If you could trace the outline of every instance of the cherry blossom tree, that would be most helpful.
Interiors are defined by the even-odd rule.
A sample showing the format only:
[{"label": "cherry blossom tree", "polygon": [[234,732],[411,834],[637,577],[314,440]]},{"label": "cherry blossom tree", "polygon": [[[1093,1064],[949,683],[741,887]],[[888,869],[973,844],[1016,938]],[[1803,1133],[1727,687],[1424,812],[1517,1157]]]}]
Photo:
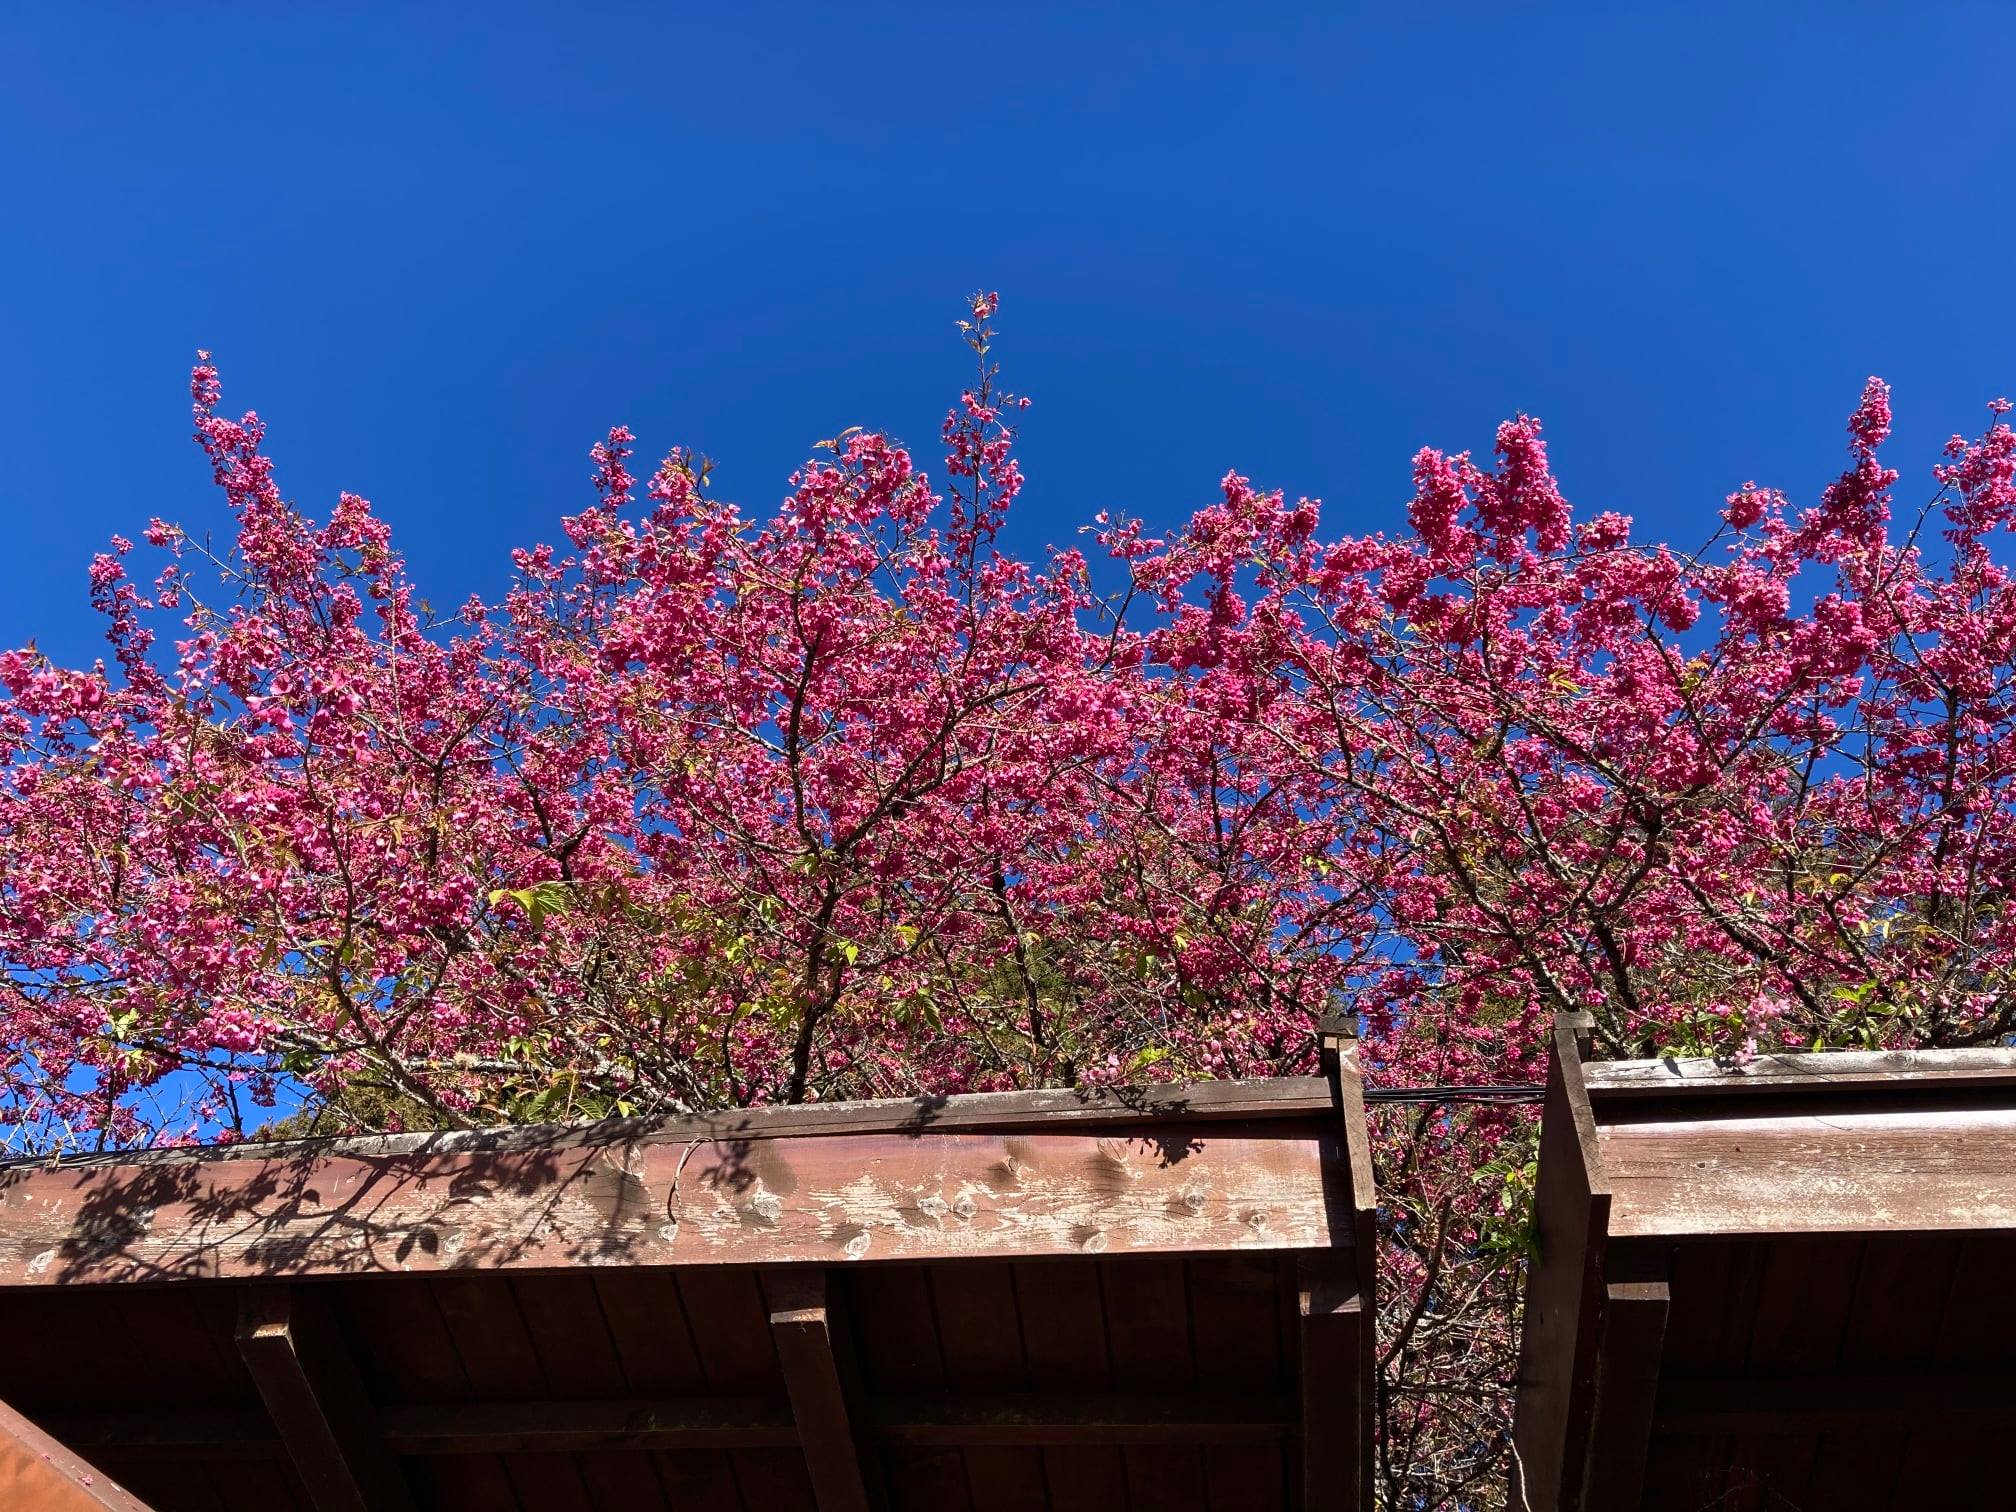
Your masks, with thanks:
[{"label": "cherry blossom tree", "polygon": [[[322,524],[282,495],[257,416],[228,419],[207,356],[193,373],[195,434],[235,519],[223,548],[156,520],[144,534],[160,565],[136,579],[124,539],[91,567],[112,662],[65,670],[29,649],[1,654],[0,1130],[16,1152],[244,1137],[286,1114],[289,1130],[448,1126],[854,1096],[1307,1071],[1325,1011],[1359,1014],[1374,1079],[1414,1087],[1538,1081],[1549,1016],[1586,1008],[1607,1054],[1750,1056],[1765,1050],[1997,1042],[2016,1030],[2016,839],[2007,787],[2016,753],[2016,593],[1995,546],[2016,521],[2016,443],[1999,400],[1978,439],[1953,439],[1915,510],[1898,514],[1887,389],[1872,379],[1850,420],[1848,468],[1807,508],[1751,483],[1725,498],[1690,551],[1639,541],[1621,514],[1577,515],[1553,477],[1537,420],[1507,421],[1488,460],[1424,450],[1393,533],[1326,539],[1320,507],[1227,474],[1216,502],[1169,529],[1101,516],[1085,548],[1023,562],[998,543],[1023,481],[992,353],[995,297],[976,297],[962,326],[977,372],[944,424],[941,483],[889,436],[857,429],[820,442],[768,515],[716,499],[705,459],[674,449],[640,485],[626,428],[592,449],[592,493],[557,545],[517,551],[502,594],[435,617],[366,501],[344,494]],[[1476,1506],[1500,1463],[1533,1138],[1524,1111],[1442,1100],[1380,1114],[1391,1293],[1383,1299],[1383,1477],[1393,1506]]]}]

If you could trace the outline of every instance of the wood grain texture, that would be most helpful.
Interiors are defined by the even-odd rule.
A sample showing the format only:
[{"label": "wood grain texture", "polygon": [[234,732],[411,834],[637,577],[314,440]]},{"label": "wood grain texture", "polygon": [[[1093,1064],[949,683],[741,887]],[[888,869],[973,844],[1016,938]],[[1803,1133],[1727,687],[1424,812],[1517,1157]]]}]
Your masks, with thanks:
[{"label": "wood grain texture", "polygon": [[590,1266],[697,1265],[1313,1248],[1351,1242],[1344,1206],[1326,1189],[1325,1170],[1344,1160],[1342,1131],[1307,1121],[1269,1124],[1142,1125],[1123,1133],[861,1134],[438,1155],[298,1156],[286,1159],[13,1168],[0,1174],[0,1286]]},{"label": "wood grain texture", "polygon": [[[886,1133],[917,1135],[1031,1128],[1127,1128],[1141,1123],[1247,1121],[1322,1115],[1334,1105],[1327,1077],[1307,1076],[1102,1088],[1063,1088],[732,1109],[655,1119],[612,1119],[587,1123],[531,1125],[74,1155],[59,1162],[70,1169],[312,1159],[473,1154],[552,1154],[617,1146]],[[0,1160],[0,1175],[46,1167],[46,1160]]]},{"label": "wood grain texture", "polygon": [[1857,1112],[1845,1107],[1840,1113],[1680,1119],[1605,1125],[1598,1136],[1601,1163],[1611,1189],[1610,1233],[1619,1236],[1819,1234],[1890,1230],[2006,1229],[2016,1226],[2016,1109]]},{"label": "wood grain texture", "polygon": [[1761,1094],[1774,1097],[1813,1089],[1838,1095],[1858,1090],[1895,1091],[1901,1082],[1915,1091],[2003,1088],[2016,1091],[2016,1050],[1986,1049],[1856,1052],[1836,1051],[1766,1055],[1740,1065],[1701,1057],[1589,1063],[1583,1067],[1587,1089],[1593,1103],[1619,1103],[1678,1094],[1693,1098]]}]

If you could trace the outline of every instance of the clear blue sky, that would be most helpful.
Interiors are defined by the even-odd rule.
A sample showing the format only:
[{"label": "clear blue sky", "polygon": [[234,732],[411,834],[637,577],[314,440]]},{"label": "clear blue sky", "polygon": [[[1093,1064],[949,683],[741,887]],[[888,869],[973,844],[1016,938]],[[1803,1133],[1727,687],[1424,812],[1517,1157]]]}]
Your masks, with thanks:
[{"label": "clear blue sky", "polygon": [[2011,18],[1992,6],[1747,5],[1022,8],[1015,6],[454,7],[10,6],[0,18],[0,498],[8,533],[0,644],[38,640],[66,661],[103,649],[83,596],[90,553],[157,513],[204,527],[221,519],[187,428],[186,369],[198,345],[218,353],[229,404],[266,415],[286,490],[320,515],[346,486],[377,502],[437,606],[503,586],[509,547],[549,538],[586,496],[586,449],[610,423],[630,423],[649,453],[681,441],[719,457],[724,492],[767,504],[810,441],[854,423],[886,426],[933,456],[937,418],[967,371],[951,325],[966,292],[998,287],[1009,382],[1030,395],[1023,546],[1064,539],[1101,506],[1171,523],[1208,498],[1226,467],[1326,500],[1336,525],[1397,524],[1416,446],[1487,447],[1496,419],[1522,408],[1543,416],[1571,496],[1692,544],[1722,495],[1747,476],[1808,492],[1841,463],[1842,422],[1870,371],[1896,384],[1900,443],[1915,480],[1938,442],[2016,385]]}]

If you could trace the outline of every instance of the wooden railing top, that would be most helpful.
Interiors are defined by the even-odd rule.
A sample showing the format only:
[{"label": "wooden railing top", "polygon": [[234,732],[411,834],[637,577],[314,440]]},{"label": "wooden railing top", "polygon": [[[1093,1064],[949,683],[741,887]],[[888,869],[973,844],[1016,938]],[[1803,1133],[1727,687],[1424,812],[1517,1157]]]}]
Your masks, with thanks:
[{"label": "wooden railing top", "polygon": [[1592,1102],[1614,1102],[1674,1096],[1701,1096],[1850,1091],[1951,1093],[1976,1088],[2006,1088],[2016,1093],[2016,1049],[1967,1048],[1905,1051],[1823,1051],[1761,1055],[1743,1063],[1702,1058],[1681,1058],[1583,1063],[1583,1078]]}]

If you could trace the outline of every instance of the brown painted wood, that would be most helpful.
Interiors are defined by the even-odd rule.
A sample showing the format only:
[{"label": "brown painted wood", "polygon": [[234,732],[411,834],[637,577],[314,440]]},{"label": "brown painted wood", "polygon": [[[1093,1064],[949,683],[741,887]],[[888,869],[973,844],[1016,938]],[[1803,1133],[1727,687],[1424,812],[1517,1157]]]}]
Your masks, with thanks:
[{"label": "brown painted wood", "polygon": [[248,1288],[241,1299],[237,1336],[238,1349],[265,1403],[275,1429],[318,1512],[397,1512],[413,1507],[406,1484],[379,1441],[375,1414],[355,1365],[344,1346],[322,1299],[310,1291],[288,1287]]},{"label": "brown painted wood", "polygon": [[0,1286],[474,1270],[798,1262],[1307,1248],[1351,1241],[1333,1232],[1323,1170],[1344,1155],[1336,1129],[1279,1120],[1266,1126],[1141,1124],[1122,1134],[873,1134],[515,1152],[43,1167],[0,1174]]},{"label": "brown painted wood", "polygon": [[1368,1338],[1372,1328],[1349,1256],[1332,1251],[1302,1256],[1298,1276],[1303,1512],[1368,1512],[1372,1505],[1372,1384]]},{"label": "brown painted wood", "polygon": [[1579,1503],[1584,1512],[1636,1512],[1641,1503],[1652,1436],[1665,1333],[1671,1301],[1663,1254],[1612,1249],[1608,1255],[1586,1457],[1580,1469],[1582,1484]]},{"label": "brown painted wood", "polygon": [[[1294,1403],[1281,1390],[1133,1391],[934,1390],[869,1397],[860,1411],[865,1433],[874,1443],[901,1446],[985,1445],[1012,1446],[1112,1444],[1280,1444],[1300,1431]],[[793,1448],[799,1441],[788,1403],[765,1396],[710,1395],[678,1398],[408,1403],[379,1412],[381,1439],[392,1453],[403,1456],[464,1456],[501,1453],[599,1453],[632,1449]],[[282,1444],[264,1415],[256,1412],[150,1409],[52,1415],[45,1422],[63,1440],[91,1451],[187,1460],[282,1455]]]},{"label": "brown painted wood", "polygon": [[[943,1354],[933,1311],[933,1269],[915,1264],[844,1269],[829,1275],[829,1284],[846,1298],[855,1323],[861,1368],[872,1393],[907,1391],[940,1392],[947,1386]],[[963,1451],[952,1446],[889,1446],[878,1451],[892,1506],[902,1512],[973,1512]]]},{"label": "brown painted wood", "polygon": [[[1033,1391],[1104,1392],[1111,1389],[1111,1362],[1105,1334],[1105,1304],[1097,1270],[1059,1259],[1016,1263],[1012,1268],[1020,1318],[1028,1379]],[[1123,1453],[1117,1445],[1054,1443],[1043,1450],[1044,1475],[1052,1512],[1119,1512],[1130,1507]]]},{"label": "brown painted wood", "polygon": [[2016,1228],[2016,1109],[1862,1112],[1846,1106],[1837,1112],[1705,1117],[1614,1124],[1600,1130],[1600,1159],[1612,1192],[1610,1232],[1618,1236],[1763,1235]]},{"label": "brown painted wood", "polygon": [[1583,1070],[1591,1102],[1608,1107],[1678,1096],[1690,1099],[1780,1097],[1811,1091],[1836,1098],[1863,1090],[1881,1094],[1908,1090],[1912,1096],[1974,1090],[2016,1092],[2016,1051],[2001,1049],[1955,1049],[1947,1050],[1858,1052],[1836,1051],[1765,1055],[1741,1065],[1701,1058],[1688,1058],[1588,1063]]},{"label": "brown painted wood", "polygon": [[886,1503],[874,1476],[875,1464],[863,1451],[859,1399],[850,1399],[851,1373],[843,1363],[844,1344],[836,1344],[834,1317],[824,1273],[813,1268],[766,1273],[763,1281],[771,1336],[777,1353],[807,1469],[820,1512],[867,1512]]},{"label": "brown painted wood", "polygon": [[146,1504],[72,1449],[0,1401],[0,1508],[37,1512],[150,1512]]},{"label": "brown painted wood", "polygon": [[1791,1374],[1690,1375],[1671,1378],[1660,1384],[1657,1418],[1663,1431],[1694,1432],[1707,1428],[1763,1434],[1846,1432],[1942,1422],[2007,1422],[2016,1411],[2016,1380],[2003,1373],[1976,1375],[1923,1369],[1916,1371]]},{"label": "brown painted wood", "polygon": [[[1113,1386],[1117,1393],[1165,1395],[1173,1404],[1189,1396],[1198,1384],[1189,1317],[1190,1298],[1184,1264],[1178,1257],[1151,1256],[1106,1260],[1098,1268]],[[1205,1461],[1210,1442],[1202,1435],[1169,1436],[1147,1444],[1116,1430],[1106,1441],[1119,1443],[1129,1498],[1135,1506],[1168,1508],[1170,1512],[1205,1512]],[[1241,1382],[1222,1376],[1207,1383],[1216,1392],[1236,1391]],[[1273,1393],[1273,1414],[1277,1425],[1286,1417],[1279,1393]]]},{"label": "brown painted wood", "polygon": [[[979,1395],[1013,1396],[1026,1390],[1019,1314],[1011,1268],[1000,1261],[928,1267],[925,1272],[944,1372],[944,1389],[924,1396],[923,1404],[973,1403]],[[1042,1512],[1046,1502],[1041,1449],[1027,1445],[987,1443],[958,1434],[942,1439],[905,1438],[902,1443],[958,1444],[973,1512]],[[886,1413],[900,1421],[905,1414],[902,1404],[885,1399],[868,1407],[872,1420]]]},{"label": "brown painted wood", "polygon": [[1538,1257],[1529,1270],[1515,1418],[1514,1505],[1521,1496],[1537,1512],[1575,1512],[1582,1484],[1573,1469],[1584,1461],[1596,1363],[1596,1329],[1610,1212],[1610,1195],[1583,1076],[1581,1036],[1586,1032],[1586,1016],[1563,1015],[1555,1023],[1543,1115],[1536,1195]]},{"label": "brown painted wood", "polygon": [[[888,1133],[911,1135],[1027,1129],[1125,1129],[1142,1123],[1252,1121],[1319,1116],[1334,1104],[1323,1076],[1242,1079],[1133,1087],[1049,1089],[734,1109],[654,1120],[636,1119],[240,1144],[196,1149],[109,1152],[66,1157],[56,1165],[66,1170],[274,1161],[499,1154],[561,1155],[565,1152],[646,1145]],[[0,1160],[0,1177],[50,1167],[45,1160]]]}]

